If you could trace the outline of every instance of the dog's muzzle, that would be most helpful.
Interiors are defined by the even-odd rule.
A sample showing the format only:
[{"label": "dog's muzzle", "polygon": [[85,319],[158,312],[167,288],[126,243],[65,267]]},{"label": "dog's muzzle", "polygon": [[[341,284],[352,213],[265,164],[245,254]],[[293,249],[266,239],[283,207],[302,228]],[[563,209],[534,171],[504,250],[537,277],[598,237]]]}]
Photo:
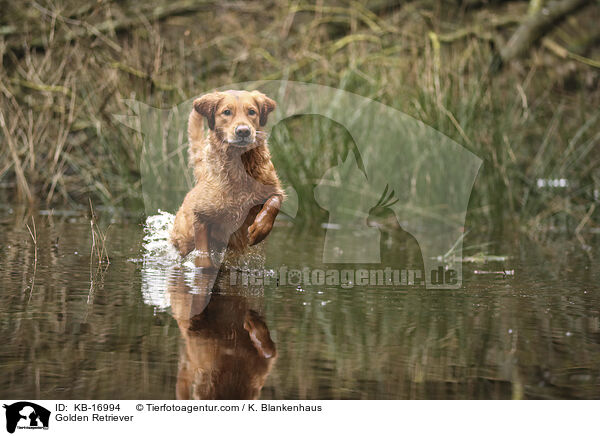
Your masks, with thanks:
[{"label": "dog's muzzle", "polygon": [[249,126],[245,125],[238,125],[234,131],[235,137],[233,141],[228,141],[232,144],[240,146],[245,146],[254,142],[254,139],[252,134],[252,130]]},{"label": "dog's muzzle", "polygon": [[251,134],[251,128],[245,125],[241,125],[236,127],[235,132],[236,137],[241,138],[248,138]]}]

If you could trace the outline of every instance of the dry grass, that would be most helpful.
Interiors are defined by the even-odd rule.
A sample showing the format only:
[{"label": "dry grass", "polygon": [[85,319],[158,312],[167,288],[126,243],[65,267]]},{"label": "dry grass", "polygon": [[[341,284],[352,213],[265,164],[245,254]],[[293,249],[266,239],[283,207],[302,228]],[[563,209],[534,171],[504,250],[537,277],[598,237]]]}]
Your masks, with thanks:
[{"label": "dry grass", "polygon": [[[0,54],[4,67],[0,72],[0,181],[13,200],[79,207],[91,198],[98,203],[126,208],[138,208],[142,203],[139,167],[142,141],[114,120],[113,115],[128,113],[122,99],[133,98],[157,107],[168,107],[222,84],[261,79],[286,79],[326,84],[367,96],[404,111],[452,137],[486,159],[471,201],[471,219],[495,225],[512,216],[528,229],[568,228],[582,230],[598,226],[598,208],[591,209],[600,189],[599,120],[600,93],[598,69],[587,60],[599,59],[597,31],[598,6],[587,9],[556,29],[527,59],[510,65],[498,75],[489,75],[490,61],[527,11],[526,2],[510,2],[470,9],[439,0],[406,3],[403,7],[384,7],[385,2],[368,3],[343,1],[316,5],[300,2],[273,1],[268,4],[206,1],[145,4],[104,1],[84,7],[74,1],[41,1],[8,7],[0,20]],[[333,127],[325,121],[300,119],[278,126],[272,140],[285,137],[301,151],[294,156],[274,150],[274,158],[284,180],[298,188],[306,219],[322,219],[311,200],[314,183],[350,144],[346,138],[333,150],[325,140]],[[538,189],[539,178],[567,178],[570,183],[566,189]]]},{"label": "dry grass", "polygon": [[106,241],[108,228],[104,231],[102,231],[97,222],[96,213],[95,215],[91,199],[90,202],[90,213],[91,217],[90,220],[91,240],[92,238],[90,256],[90,268],[95,256],[99,266],[100,266],[104,263],[108,266],[110,262],[106,245]]},{"label": "dry grass", "polygon": [[27,229],[31,237],[34,247],[34,257],[33,270],[30,288],[29,300],[33,294],[35,283],[36,271],[37,273],[38,254],[37,232],[33,215],[31,218],[33,231],[27,223],[26,225]]}]

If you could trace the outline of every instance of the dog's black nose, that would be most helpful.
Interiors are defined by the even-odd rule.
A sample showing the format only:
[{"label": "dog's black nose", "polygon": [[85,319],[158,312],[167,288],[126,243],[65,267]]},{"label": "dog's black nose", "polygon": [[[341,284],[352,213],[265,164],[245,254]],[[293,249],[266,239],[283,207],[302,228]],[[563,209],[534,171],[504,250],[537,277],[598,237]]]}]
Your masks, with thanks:
[{"label": "dog's black nose", "polygon": [[250,128],[248,126],[244,125],[241,125],[236,127],[235,132],[236,136],[243,138],[250,136],[251,132]]}]

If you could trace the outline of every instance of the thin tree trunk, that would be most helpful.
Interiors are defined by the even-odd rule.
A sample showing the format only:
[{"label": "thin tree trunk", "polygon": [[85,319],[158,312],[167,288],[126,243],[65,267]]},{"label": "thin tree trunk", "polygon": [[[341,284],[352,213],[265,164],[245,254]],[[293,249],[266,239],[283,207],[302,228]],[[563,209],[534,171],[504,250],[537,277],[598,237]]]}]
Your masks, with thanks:
[{"label": "thin tree trunk", "polygon": [[506,63],[524,54],[556,25],[569,15],[594,2],[594,0],[558,0],[550,3],[527,18],[517,29],[506,45],[501,49],[500,56],[502,63]]}]

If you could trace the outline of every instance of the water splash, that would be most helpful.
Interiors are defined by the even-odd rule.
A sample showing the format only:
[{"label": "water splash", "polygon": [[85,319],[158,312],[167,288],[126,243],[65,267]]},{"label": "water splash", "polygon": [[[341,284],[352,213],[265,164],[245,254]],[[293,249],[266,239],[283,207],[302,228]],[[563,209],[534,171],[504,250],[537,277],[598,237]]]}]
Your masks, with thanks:
[{"label": "water splash", "polygon": [[142,247],[142,283],[141,287],[144,303],[155,307],[155,311],[166,311],[170,306],[170,300],[168,290],[169,282],[175,274],[185,274],[185,269],[191,269],[182,260],[179,254],[170,242],[170,234],[175,216],[170,213],[159,210],[157,215],[148,216],[144,225],[144,233]]},{"label": "water splash", "polygon": [[[155,311],[167,311],[170,307],[169,284],[183,277],[184,282],[189,286],[191,294],[205,292],[205,288],[196,292],[194,283],[197,271],[194,261],[198,254],[195,250],[182,258],[170,241],[170,234],[175,218],[173,214],[159,210],[156,215],[148,216],[144,225],[144,233],[141,259],[130,259],[130,261],[142,263],[142,292],[145,303],[155,307]],[[229,254],[222,251],[215,251],[210,253],[214,264],[224,269],[231,269],[247,271],[263,269],[265,259],[262,244],[250,247],[244,255]]]},{"label": "water splash", "polygon": [[149,259],[158,261],[173,262],[179,261],[181,258],[174,247],[170,242],[169,237],[175,218],[174,214],[159,210],[157,215],[148,216],[144,226],[143,249],[144,261]]}]

